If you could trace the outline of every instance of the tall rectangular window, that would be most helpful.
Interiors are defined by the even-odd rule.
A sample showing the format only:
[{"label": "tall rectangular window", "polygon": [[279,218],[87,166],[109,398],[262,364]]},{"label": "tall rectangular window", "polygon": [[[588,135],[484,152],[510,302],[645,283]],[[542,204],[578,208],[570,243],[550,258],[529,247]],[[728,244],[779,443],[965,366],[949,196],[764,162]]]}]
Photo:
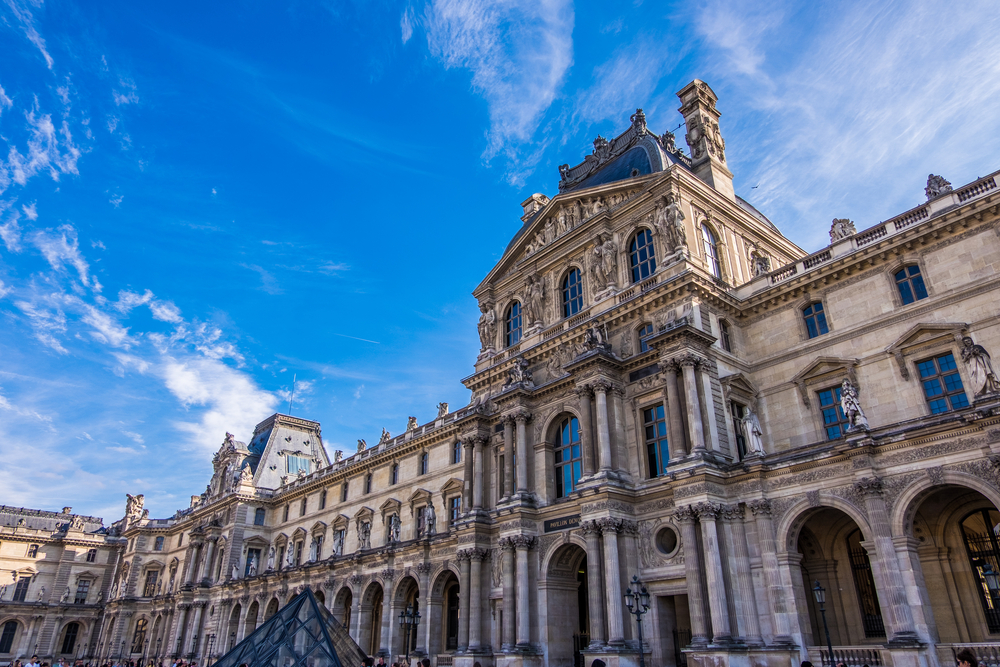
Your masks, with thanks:
[{"label": "tall rectangular window", "polygon": [[265,521],[266,511],[264,508],[256,508],[254,516],[254,525],[261,526],[265,525]]},{"label": "tall rectangular window", "polygon": [[154,541],[154,551],[162,551],[164,546],[164,536],[157,536]]},{"label": "tall rectangular window", "polygon": [[156,587],[158,576],[158,571],[153,570],[148,572],[147,572],[143,595],[145,597],[154,597],[156,594]]},{"label": "tall rectangular window", "polygon": [[456,524],[461,514],[461,496],[450,497],[448,502],[449,512],[449,521],[450,525]]},{"label": "tall rectangular window", "polygon": [[319,510],[325,509],[326,505],[327,496],[327,492],[325,489],[320,492],[319,501]]},{"label": "tall rectangular window", "polygon": [[825,427],[828,439],[836,439],[841,437],[849,426],[848,420],[844,416],[841,406],[841,386],[828,389],[818,392]]},{"label": "tall rectangular window", "polygon": [[917,363],[924,394],[932,413],[935,414],[963,408],[969,405],[954,357],[951,353],[922,361]]},{"label": "tall rectangular window", "polygon": [[452,463],[454,464],[461,463],[462,459],[462,445],[461,441],[456,441],[453,446],[452,455]]},{"label": "tall rectangular window", "polygon": [[36,558],[38,554],[39,544],[31,544],[28,548],[27,553],[27,557],[32,558]]},{"label": "tall rectangular window", "polygon": [[563,420],[560,425],[559,438],[555,446],[554,456],[556,489],[556,497],[565,497],[571,493],[582,474],[582,464],[579,423],[576,417],[570,417]]},{"label": "tall rectangular window", "polygon": [[96,561],[97,549],[89,549],[86,558],[86,562],[92,563]]},{"label": "tall rectangular window", "polygon": [[288,521],[289,519],[289,506],[287,503],[284,507],[283,512],[283,521]]},{"label": "tall rectangular window", "polygon": [[827,333],[829,330],[822,302],[815,302],[806,307],[803,311],[803,317],[806,325],[809,338],[814,338]]},{"label": "tall rectangular window", "polygon": [[735,436],[739,460],[743,460],[747,453],[746,440],[746,433],[743,420],[746,416],[746,407],[734,401],[731,401],[730,408],[733,430]]},{"label": "tall rectangular window", "polygon": [[669,452],[664,407],[662,403],[643,410],[644,436],[647,453],[649,476],[651,478],[666,474],[666,469],[669,462]]},{"label": "tall rectangular window", "polygon": [[429,455],[426,451],[420,455],[419,464],[419,474],[424,475],[428,473]]},{"label": "tall rectangular window", "polygon": [[341,490],[341,496],[340,498],[341,502],[346,502],[348,498],[348,482],[349,481],[345,480],[342,485]]},{"label": "tall rectangular window", "polygon": [[17,602],[21,602],[25,601],[31,580],[31,576],[22,576],[17,580],[13,596],[13,601]]},{"label": "tall rectangular window", "polygon": [[78,588],[76,592],[74,603],[77,604],[85,604],[88,596],[91,583],[90,579],[81,579],[78,583]]},{"label": "tall rectangular window", "polygon": [[305,516],[307,512],[307,498],[305,497],[301,499],[300,510],[300,516]]},{"label": "tall rectangular window", "polygon": [[300,565],[302,561],[303,541],[296,541],[295,548],[295,564],[296,566]]}]

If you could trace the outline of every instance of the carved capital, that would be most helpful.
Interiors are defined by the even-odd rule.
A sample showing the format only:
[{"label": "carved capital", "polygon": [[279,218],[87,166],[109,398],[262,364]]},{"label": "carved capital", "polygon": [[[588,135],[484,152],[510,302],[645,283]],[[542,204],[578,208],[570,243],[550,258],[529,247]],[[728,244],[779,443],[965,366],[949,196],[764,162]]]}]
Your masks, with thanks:
[{"label": "carved capital", "polygon": [[883,491],[883,486],[882,479],[878,477],[865,477],[854,484],[855,491],[864,496],[881,496]]},{"label": "carved capital", "polygon": [[708,502],[700,502],[692,507],[700,520],[714,520],[718,518],[723,506],[720,504]]},{"label": "carved capital", "polygon": [[512,537],[501,537],[498,542],[499,548],[504,551],[511,551],[515,549],[514,541]]},{"label": "carved capital", "polygon": [[674,361],[681,367],[689,367],[698,368],[704,361],[703,359],[693,354],[688,354],[675,358]]},{"label": "carved capital", "polygon": [[380,572],[380,576],[383,580],[392,581],[395,577],[396,574],[394,569],[387,568]]},{"label": "carved capital", "polygon": [[601,529],[598,521],[594,520],[585,520],[580,523],[580,528],[584,535],[588,535],[593,534],[600,535]]},{"label": "carved capital", "polygon": [[480,449],[488,443],[488,438],[484,436],[480,435],[476,435],[471,438],[474,448]]},{"label": "carved capital", "polygon": [[517,411],[513,414],[513,417],[518,424],[523,424],[530,420],[532,417],[531,413],[526,410],[522,408]]},{"label": "carved capital", "polygon": [[470,559],[482,561],[489,559],[490,554],[490,550],[485,548],[475,548],[470,550]]},{"label": "carved capital", "polygon": [[759,516],[770,517],[772,514],[772,505],[769,499],[758,499],[747,502],[746,505],[755,517]]},{"label": "carved capital", "polygon": [[721,517],[724,521],[737,522],[744,520],[744,509],[742,505],[738,504],[733,504],[731,505],[723,505],[721,511]]},{"label": "carved capital", "polygon": [[584,385],[576,387],[572,391],[582,400],[587,400],[593,396],[593,392],[592,388],[588,385]]},{"label": "carved capital", "polygon": [[622,532],[629,535],[633,535],[637,536],[639,533],[639,526],[637,521],[626,519],[622,519]]},{"label": "carved capital", "polygon": [[605,394],[613,388],[613,385],[609,380],[599,379],[590,384],[595,393],[605,393]]},{"label": "carved capital", "polygon": [[364,580],[364,576],[357,574],[353,574],[348,579],[351,584],[355,586],[360,585]]},{"label": "carved capital", "polygon": [[415,570],[420,574],[429,574],[433,566],[429,563],[419,563],[415,566]]},{"label": "carved capital", "polygon": [[673,516],[678,523],[692,523],[697,519],[697,514],[691,506],[686,505],[684,506],[678,506],[674,511]]},{"label": "carved capital", "polygon": [[535,543],[535,539],[533,536],[525,535],[515,535],[510,537],[516,549],[529,550],[532,548]]},{"label": "carved capital", "polygon": [[603,533],[617,533],[622,531],[623,525],[623,521],[624,520],[612,517],[607,517],[596,520],[598,523]]},{"label": "carved capital", "polygon": [[501,416],[500,420],[505,426],[509,425],[513,426],[515,422],[515,417],[513,413],[509,413]]}]

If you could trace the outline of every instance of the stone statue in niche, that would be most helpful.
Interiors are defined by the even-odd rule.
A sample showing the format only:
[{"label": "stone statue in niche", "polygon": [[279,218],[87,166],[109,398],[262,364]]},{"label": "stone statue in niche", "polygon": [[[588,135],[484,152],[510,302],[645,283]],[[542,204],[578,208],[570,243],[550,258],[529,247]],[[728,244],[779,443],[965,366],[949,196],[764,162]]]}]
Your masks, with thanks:
[{"label": "stone statue in niche", "polygon": [[433,503],[429,502],[425,511],[425,523],[426,527],[425,532],[428,537],[436,535],[436,514],[434,508]]},{"label": "stone statue in niche", "polygon": [[654,213],[654,225],[663,237],[667,248],[674,252],[686,246],[686,234],[683,223],[685,217],[676,199],[672,197],[663,197],[659,202]]},{"label": "stone statue in niche", "polygon": [[406,428],[407,432],[415,430],[418,426],[417,418],[414,416],[409,416]]},{"label": "stone statue in niche", "polygon": [[750,256],[752,273],[755,278],[769,273],[771,269],[770,258],[756,250],[753,250]]},{"label": "stone statue in niche", "polygon": [[623,359],[630,358],[633,354],[632,338],[629,332],[626,331],[621,334],[620,338],[619,353],[619,357]]},{"label": "stone statue in niche", "polygon": [[968,371],[972,383],[973,393],[976,397],[1000,392],[1000,383],[993,369],[990,356],[984,347],[974,343],[971,337],[965,336],[962,341],[961,357]]},{"label": "stone statue in niche", "polygon": [[595,287],[595,291],[599,294],[607,290],[616,288],[617,282],[617,247],[610,233],[604,232],[598,238],[593,253],[593,260],[591,264],[591,272]]},{"label": "stone statue in niche", "polygon": [[438,411],[437,417],[442,418],[446,416],[449,412],[449,404],[446,402],[442,402],[437,405]]},{"label": "stone statue in niche", "polygon": [[390,432],[383,428],[379,443],[379,446],[387,445],[391,438]]},{"label": "stone statue in niche", "polygon": [[339,556],[343,554],[344,538],[344,532],[340,530],[336,530],[334,537],[333,551],[335,555]]},{"label": "stone statue in niche", "polygon": [[253,554],[251,554],[248,564],[248,576],[255,576],[257,573],[257,568],[258,566],[256,556]]},{"label": "stone statue in niche", "polygon": [[545,297],[545,290],[544,279],[540,276],[536,275],[532,275],[527,278],[525,294],[526,315],[525,319],[529,327],[536,324],[541,324],[543,319],[543,305]]},{"label": "stone statue in niche", "polygon": [[860,430],[869,431],[869,425],[861,406],[857,389],[849,379],[845,379],[842,383],[841,388],[841,408],[843,413],[849,424],[846,430],[848,432],[852,432]]},{"label": "stone statue in niche", "polygon": [[850,219],[834,219],[829,233],[832,243],[851,236],[855,235],[857,232],[855,225]]},{"label": "stone statue in niche", "polygon": [[478,325],[478,329],[482,346],[482,351],[486,353],[494,350],[494,346],[496,338],[497,324],[493,303],[484,301],[480,304],[481,314]]},{"label": "stone statue in niche", "polygon": [[358,439],[357,444],[357,449],[358,453],[364,452],[366,450],[367,446],[365,439]]},{"label": "stone statue in niche", "polygon": [[318,539],[315,537],[313,537],[310,543],[309,554],[309,562],[315,562],[318,557]]},{"label": "stone statue in niche", "polygon": [[389,523],[389,529],[388,542],[398,542],[400,538],[400,521],[398,515],[394,513],[390,516]]},{"label": "stone statue in niche", "polygon": [[290,569],[295,566],[295,545],[293,542],[289,542],[287,546],[286,561],[286,568]]},{"label": "stone statue in niche", "polygon": [[925,189],[925,193],[928,201],[948,192],[952,191],[951,183],[939,175],[929,174]]},{"label": "stone statue in niche", "polygon": [[763,433],[757,412],[757,406],[755,402],[747,406],[746,413],[742,420],[742,425],[745,431],[748,455],[763,455],[764,453],[762,438]]},{"label": "stone statue in niche", "polygon": [[358,531],[359,549],[363,550],[370,549],[370,543],[371,523],[368,521],[361,521],[358,525]]},{"label": "stone statue in niche", "polygon": [[[236,563],[234,563],[231,568],[231,580],[235,580],[239,579],[239,572],[238,567]],[[170,586],[167,592],[172,592],[172,581]]]},{"label": "stone statue in niche", "polygon": [[273,571],[275,566],[276,551],[274,546],[270,546],[269,548],[266,566],[267,571]]},{"label": "stone statue in niche", "polygon": [[69,587],[67,587],[64,592],[62,596],[61,601],[63,604],[68,603],[71,593],[71,591]]}]

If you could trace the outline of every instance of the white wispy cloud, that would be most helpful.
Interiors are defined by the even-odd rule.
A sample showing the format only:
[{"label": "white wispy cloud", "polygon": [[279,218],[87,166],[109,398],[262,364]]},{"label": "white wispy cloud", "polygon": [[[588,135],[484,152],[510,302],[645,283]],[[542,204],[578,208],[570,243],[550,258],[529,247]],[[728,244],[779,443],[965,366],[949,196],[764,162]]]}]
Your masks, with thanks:
[{"label": "white wispy cloud", "polygon": [[71,226],[64,225],[55,230],[47,229],[36,232],[32,237],[32,243],[37,247],[53,269],[61,272],[65,271],[67,265],[73,267],[78,272],[80,283],[84,286],[90,287],[99,292],[101,287],[98,281],[89,275],[89,266],[80,251],[76,229]]},{"label": "white wispy cloud", "polygon": [[510,155],[532,138],[545,113],[561,90],[567,72],[573,61],[573,41],[574,11],[570,0],[517,0],[506,3],[494,3],[487,0],[433,0],[425,8],[424,19],[430,51],[447,68],[464,68],[472,72],[472,87],[488,103],[490,123],[484,157],[488,160],[502,152]]},{"label": "white wispy cloud", "polygon": [[6,3],[9,8],[24,32],[26,37],[39,51],[42,55],[49,69],[53,69],[54,61],[47,51],[45,41],[41,36],[36,28],[34,16],[29,5],[41,6],[41,2],[20,2],[17,0],[6,0]]},{"label": "white wispy cloud", "polygon": [[[8,251],[14,253],[20,252],[21,248],[22,231],[19,223],[20,213],[15,210],[8,213],[0,227],[0,239],[2,239]],[[0,215],[3,215],[4,212],[2,203],[0,203]]]},{"label": "white wispy cloud", "polygon": [[74,143],[67,120],[63,120],[57,129],[50,116],[34,109],[25,113],[25,118],[30,132],[25,152],[21,153],[16,146],[11,146],[6,163],[3,168],[14,182],[23,187],[32,176],[45,169],[53,180],[58,181],[61,174],[78,174],[77,162],[82,152]]},{"label": "white wispy cloud", "polygon": [[136,91],[136,85],[131,79],[119,79],[119,85],[121,90],[116,89],[112,91],[113,100],[117,106],[132,104],[136,104],[140,101]]},{"label": "white wispy cloud", "polygon": [[261,290],[269,294],[276,295],[281,294],[285,291],[279,285],[273,274],[259,265],[242,263],[239,265],[256,273],[261,277]]},{"label": "white wispy cloud", "polygon": [[407,7],[401,16],[400,23],[402,43],[405,44],[410,40],[413,34],[413,23],[414,19],[412,7]]},{"label": "white wispy cloud", "polygon": [[109,202],[116,208],[119,208],[123,200],[123,196],[117,193],[110,196]]},{"label": "white wispy cloud", "polygon": [[13,107],[13,101],[6,94],[4,88],[0,85],[0,116],[2,116],[3,111],[6,107],[8,109]]},{"label": "white wispy cloud", "polygon": [[67,321],[65,313],[59,308],[48,307],[25,300],[19,300],[14,303],[27,318],[33,330],[35,338],[44,345],[62,354],[68,354],[68,351],[56,335],[65,333],[67,329]]},{"label": "white wispy cloud", "polygon": [[33,221],[37,220],[38,216],[36,205],[36,202],[32,202],[31,204],[26,205],[22,205],[22,209],[24,213],[28,220]]}]

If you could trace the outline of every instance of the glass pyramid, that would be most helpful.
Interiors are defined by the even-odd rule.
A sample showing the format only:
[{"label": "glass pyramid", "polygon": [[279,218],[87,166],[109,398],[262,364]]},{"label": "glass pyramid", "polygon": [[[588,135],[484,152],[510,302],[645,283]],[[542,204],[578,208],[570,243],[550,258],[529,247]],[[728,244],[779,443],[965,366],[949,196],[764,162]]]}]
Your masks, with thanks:
[{"label": "glass pyramid", "polygon": [[244,663],[252,667],[361,667],[366,656],[341,625],[324,606],[318,603],[311,590],[307,589],[297,596],[215,663],[212,667],[238,667]]}]

